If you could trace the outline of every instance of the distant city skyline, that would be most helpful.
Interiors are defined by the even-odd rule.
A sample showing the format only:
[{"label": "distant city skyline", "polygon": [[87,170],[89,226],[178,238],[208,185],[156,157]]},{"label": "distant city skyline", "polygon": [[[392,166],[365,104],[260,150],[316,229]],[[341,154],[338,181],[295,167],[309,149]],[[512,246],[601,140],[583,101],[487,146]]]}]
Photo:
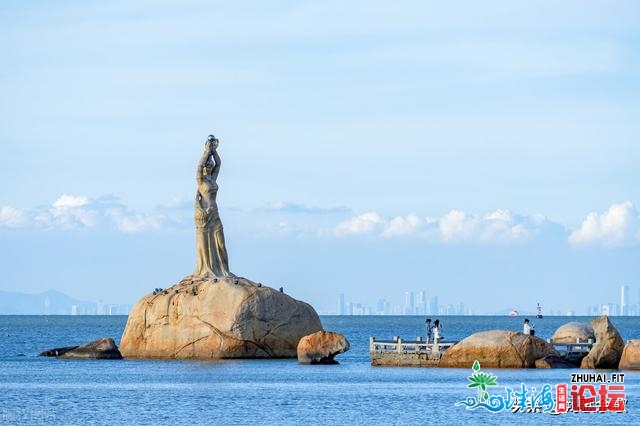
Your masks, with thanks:
[{"label": "distant city skyline", "polygon": [[[535,316],[537,305],[530,307],[505,307],[498,311],[474,311],[467,308],[464,301],[440,303],[438,295],[427,296],[427,290],[403,291],[403,303],[392,302],[386,299],[380,299],[373,305],[346,299],[344,293],[339,294],[335,310],[317,310],[320,315],[397,315],[432,316],[461,315],[508,315],[515,311],[521,316]],[[128,303],[105,303],[101,300],[95,301],[80,301],[69,295],[52,290],[41,293],[35,294],[14,292],[10,293],[0,291],[0,295],[3,299],[0,305],[0,315],[13,314],[97,315],[127,315],[135,301]],[[640,288],[623,285],[620,289],[620,302],[604,301],[586,306],[563,310],[547,310],[541,305],[543,315],[556,316],[640,316]],[[636,301],[633,303],[632,290],[636,293]]]},{"label": "distant city skyline", "polygon": [[101,301],[92,301],[80,300],[68,295],[52,289],[41,293],[34,294],[0,291],[0,315],[115,315],[127,315],[131,309],[132,304],[106,304]]},{"label": "distant city skyline", "polygon": [[[538,313],[537,309],[539,301],[529,307],[505,307],[498,311],[474,311],[466,308],[463,300],[457,302],[449,301],[444,304],[440,304],[438,295],[427,296],[427,290],[404,291],[404,302],[395,304],[385,299],[379,299],[375,306],[355,301],[347,300],[342,292],[338,297],[337,309],[333,312],[325,312],[325,314],[352,315],[424,315],[428,316],[443,315],[506,315],[512,312],[516,312],[523,316],[527,315],[534,316]],[[545,310],[544,302],[540,305],[543,315],[568,316],[598,316],[602,315],[617,316],[640,316],[640,288],[622,284],[620,288],[620,302],[609,300],[582,307],[576,307],[564,310]],[[632,300],[631,291],[632,287],[636,295],[635,301]]]}]

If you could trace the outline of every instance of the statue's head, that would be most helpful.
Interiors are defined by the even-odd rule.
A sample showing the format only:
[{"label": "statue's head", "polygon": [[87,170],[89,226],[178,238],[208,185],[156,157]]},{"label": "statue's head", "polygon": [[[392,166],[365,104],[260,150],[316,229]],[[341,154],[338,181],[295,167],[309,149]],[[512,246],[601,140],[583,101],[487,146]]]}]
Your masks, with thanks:
[{"label": "statue's head", "polygon": [[210,142],[212,142],[216,140],[215,136],[211,134],[209,136],[208,134],[207,140]]}]

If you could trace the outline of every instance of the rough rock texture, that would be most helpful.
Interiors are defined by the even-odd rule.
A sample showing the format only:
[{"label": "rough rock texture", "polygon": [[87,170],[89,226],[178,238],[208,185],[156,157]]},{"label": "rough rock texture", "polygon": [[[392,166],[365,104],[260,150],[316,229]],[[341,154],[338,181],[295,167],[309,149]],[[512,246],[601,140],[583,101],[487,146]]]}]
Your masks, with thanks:
[{"label": "rough rock texture", "polygon": [[297,349],[297,354],[298,362],[302,364],[338,364],[334,357],[349,350],[350,344],[344,335],[335,332],[320,331],[303,337],[298,344]]},{"label": "rough rock texture", "polygon": [[636,339],[628,341],[623,350],[621,358],[619,364],[619,369],[630,370],[640,370],[640,339]]},{"label": "rough rock texture", "polygon": [[320,320],[314,309],[306,303],[296,300],[284,293],[255,283],[245,278],[197,279],[188,277],[170,288],[145,296],[135,305],[129,316],[121,341],[120,349],[124,357],[143,358],[189,358],[198,359],[295,357],[298,343],[302,337],[323,329]]},{"label": "rough rock texture", "polygon": [[39,355],[44,356],[55,356],[59,358],[99,359],[121,359],[122,356],[117,346],[112,338],[103,338],[85,344],[80,346],[71,346],[51,349],[43,352]]},{"label": "rough rock texture", "polygon": [[594,330],[596,341],[589,353],[582,360],[580,368],[590,368],[613,369],[617,368],[624,348],[624,343],[619,333],[606,315],[593,319],[591,323]]},{"label": "rough rock texture", "polygon": [[535,362],[535,368],[577,368],[577,365],[575,365],[566,359],[560,356],[550,355],[543,358],[537,359]]},{"label": "rough rock texture", "polygon": [[530,368],[535,367],[535,361],[550,355],[559,356],[557,352],[550,344],[535,336],[527,336],[518,332],[503,330],[492,330],[476,333],[464,339],[445,351],[437,367],[471,368],[476,359],[483,368]]},{"label": "rough rock texture", "polygon": [[593,328],[590,323],[570,322],[559,327],[555,332],[550,339],[552,343],[576,343],[578,338],[582,342],[586,342],[590,339],[595,340],[595,336]]}]

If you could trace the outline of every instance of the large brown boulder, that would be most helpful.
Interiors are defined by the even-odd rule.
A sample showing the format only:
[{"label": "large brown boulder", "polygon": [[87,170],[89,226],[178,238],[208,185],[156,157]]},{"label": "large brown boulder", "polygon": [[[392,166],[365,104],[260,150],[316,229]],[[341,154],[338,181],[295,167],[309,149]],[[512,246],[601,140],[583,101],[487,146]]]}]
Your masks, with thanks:
[{"label": "large brown boulder", "polygon": [[577,322],[573,321],[565,324],[559,327],[554,333],[550,339],[552,343],[575,343],[579,341],[582,342],[588,342],[589,338],[595,341],[595,336],[593,328],[590,324]]},{"label": "large brown boulder", "polygon": [[310,335],[303,337],[298,344],[297,351],[298,362],[302,364],[338,364],[334,357],[349,350],[350,345],[345,336],[339,333],[323,331],[319,331]]},{"label": "large brown boulder", "polygon": [[182,358],[205,359],[236,358],[280,358],[295,357],[298,343],[302,337],[323,329],[320,320],[314,309],[308,304],[297,300],[284,293],[243,278],[203,279],[187,277],[177,284],[165,290],[158,289],[152,294],[143,297],[134,307],[129,316],[121,341],[120,349],[124,357],[143,358]]},{"label": "large brown boulder", "polygon": [[610,321],[608,316],[602,316],[594,319],[591,323],[595,334],[595,343],[587,355],[582,360],[580,367],[594,369],[594,368],[607,369],[613,369],[617,368],[624,348],[624,343],[619,333]]},{"label": "large brown boulder", "polygon": [[78,346],[70,346],[52,349],[45,351],[40,354],[42,356],[54,356],[60,358],[93,359],[121,359],[122,356],[117,346],[112,338],[103,338]]},{"label": "large brown boulder", "polygon": [[640,370],[640,339],[634,339],[628,341],[623,350],[619,364],[618,368],[626,370]]},{"label": "large brown boulder", "polygon": [[503,330],[492,330],[476,333],[464,339],[445,351],[437,367],[471,368],[476,359],[483,368],[534,368],[536,360],[552,355],[559,356],[557,352],[550,344],[536,336],[528,336],[518,332]]}]

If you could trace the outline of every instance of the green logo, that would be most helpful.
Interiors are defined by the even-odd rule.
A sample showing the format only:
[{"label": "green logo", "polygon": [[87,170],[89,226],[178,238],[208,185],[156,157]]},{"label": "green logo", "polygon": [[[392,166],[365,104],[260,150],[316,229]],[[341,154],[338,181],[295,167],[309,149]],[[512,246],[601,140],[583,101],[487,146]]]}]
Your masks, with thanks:
[{"label": "green logo", "polygon": [[472,367],[473,371],[472,375],[467,378],[472,383],[467,386],[469,388],[477,388],[478,393],[478,397],[477,401],[486,401],[489,399],[489,395],[487,391],[488,386],[498,386],[497,377],[490,373],[480,372],[480,363],[476,360]]}]

